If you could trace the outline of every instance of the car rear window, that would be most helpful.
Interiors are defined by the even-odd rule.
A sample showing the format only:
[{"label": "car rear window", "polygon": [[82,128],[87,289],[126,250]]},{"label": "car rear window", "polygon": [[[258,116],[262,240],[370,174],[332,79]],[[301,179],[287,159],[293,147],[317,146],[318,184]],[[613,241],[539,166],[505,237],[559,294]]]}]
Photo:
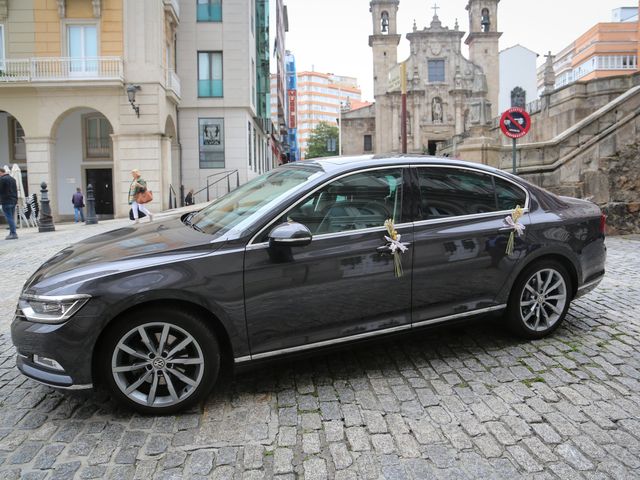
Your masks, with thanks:
[{"label": "car rear window", "polygon": [[424,220],[487,213],[505,210],[511,210],[518,206],[525,207],[526,195],[523,189],[512,183],[489,174],[460,168],[425,167],[418,169],[418,178],[420,194],[419,213],[419,220]]}]

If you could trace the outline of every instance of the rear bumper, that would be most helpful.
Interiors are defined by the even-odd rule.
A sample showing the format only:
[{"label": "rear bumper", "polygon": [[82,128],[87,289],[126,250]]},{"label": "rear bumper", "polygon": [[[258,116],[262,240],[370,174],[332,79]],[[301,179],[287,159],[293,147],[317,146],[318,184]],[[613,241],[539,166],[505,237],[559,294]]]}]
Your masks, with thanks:
[{"label": "rear bumper", "polygon": [[596,288],[605,276],[605,272],[603,271],[595,277],[586,282],[582,285],[578,287],[575,297],[576,298],[580,297],[590,292]]}]

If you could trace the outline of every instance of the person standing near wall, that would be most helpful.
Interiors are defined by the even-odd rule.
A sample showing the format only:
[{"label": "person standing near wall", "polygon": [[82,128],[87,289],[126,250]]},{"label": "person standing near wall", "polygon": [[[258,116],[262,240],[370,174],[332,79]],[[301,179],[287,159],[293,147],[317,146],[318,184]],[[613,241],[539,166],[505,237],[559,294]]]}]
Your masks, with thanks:
[{"label": "person standing near wall", "polygon": [[184,201],[186,207],[194,204],[194,197],[193,199],[194,190],[192,187],[187,194]]},{"label": "person standing near wall", "polygon": [[83,222],[85,221],[83,210],[84,206],[85,208],[84,202],[84,198],[81,192],[81,189],[78,187],[72,197],[72,203],[74,207],[74,217],[75,223],[78,223],[79,219]]},{"label": "person standing near wall", "polygon": [[0,167],[0,205],[9,225],[10,234],[6,238],[7,240],[18,239],[16,231],[15,216],[15,209],[17,201],[17,184],[15,180],[3,167]]},{"label": "person standing near wall", "polygon": [[135,169],[131,171],[133,179],[130,187],[128,201],[131,206],[133,215],[134,223],[138,223],[139,212],[141,212],[148,216],[150,222],[154,219],[151,213],[144,205],[137,202],[137,195],[146,191],[147,187],[146,181],[142,179],[141,175],[138,169]]}]

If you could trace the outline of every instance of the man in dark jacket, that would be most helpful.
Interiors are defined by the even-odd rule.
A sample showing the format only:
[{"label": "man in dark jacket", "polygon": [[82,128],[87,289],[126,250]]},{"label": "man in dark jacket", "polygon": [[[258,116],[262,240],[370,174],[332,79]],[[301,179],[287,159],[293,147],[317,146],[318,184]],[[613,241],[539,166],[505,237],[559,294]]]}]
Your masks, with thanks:
[{"label": "man in dark jacket", "polygon": [[75,192],[72,197],[72,203],[74,207],[74,215],[75,223],[78,223],[79,217],[82,223],[85,221],[83,212],[84,204],[84,199],[80,188],[77,188]]},{"label": "man in dark jacket", "polygon": [[16,182],[3,167],[0,167],[0,205],[9,225],[10,234],[5,238],[9,240],[18,238],[16,231],[15,216],[15,209],[17,201],[17,186]]}]

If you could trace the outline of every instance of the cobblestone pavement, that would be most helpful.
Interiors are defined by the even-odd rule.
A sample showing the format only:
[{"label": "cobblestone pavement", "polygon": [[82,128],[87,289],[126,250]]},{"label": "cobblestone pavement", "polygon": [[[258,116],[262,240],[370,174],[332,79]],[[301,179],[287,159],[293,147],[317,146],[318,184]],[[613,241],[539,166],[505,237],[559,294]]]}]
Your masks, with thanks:
[{"label": "cobblestone pavement", "polygon": [[61,393],[28,380],[17,372],[7,324],[22,282],[38,264],[60,247],[109,225],[103,224],[92,231],[84,227],[48,234],[26,235],[8,251],[0,242],[1,286],[2,291],[0,341],[0,479],[136,478],[145,480],[183,478],[253,479],[266,478],[408,479],[587,478],[640,478],[640,254],[640,238],[609,238],[608,275],[599,288],[572,305],[566,323],[550,338],[533,342],[519,341],[504,333],[497,322],[479,321],[463,327],[447,327],[291,363],[283,361],[224,382],[202,407],[174,417],[143,417],[119,409],[102,393],[80,396]]}]

